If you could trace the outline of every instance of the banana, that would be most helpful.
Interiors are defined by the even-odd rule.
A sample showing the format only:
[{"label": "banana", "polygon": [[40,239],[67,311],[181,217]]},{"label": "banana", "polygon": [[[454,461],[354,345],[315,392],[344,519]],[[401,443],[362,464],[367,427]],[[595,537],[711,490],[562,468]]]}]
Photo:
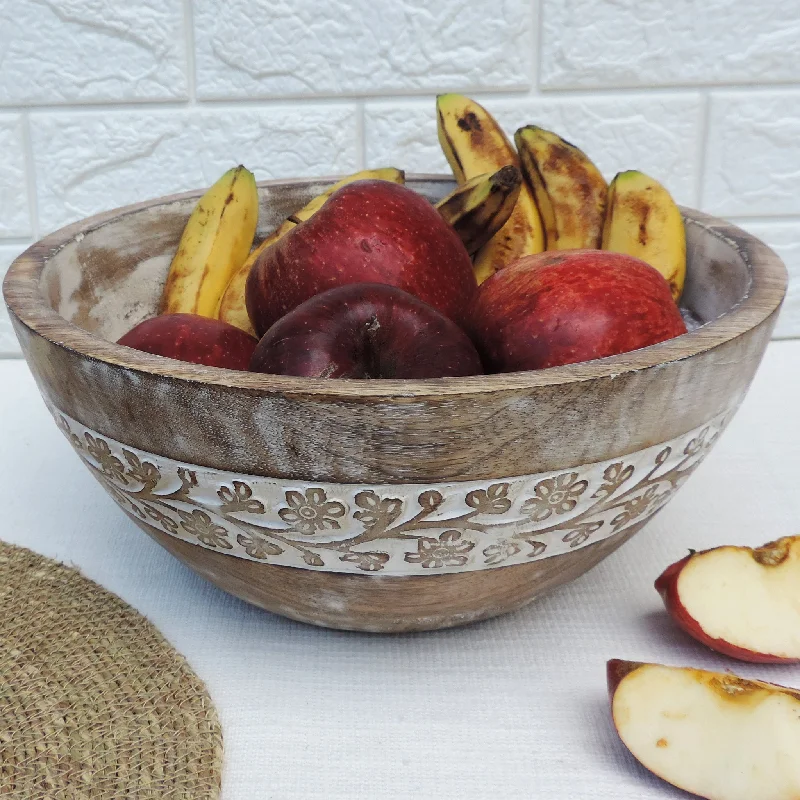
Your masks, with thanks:
[{"label": "banana", "polygon": [[669,283],[673,298],[677,301],[682,293],[686,272],[686,241],[684,224],[680,211],[669,193],[659,182],[639,171],[625,171],[617,174],[609,186],[606,217],[602,238],[602,249],[627,254],[640,258],[658,270]]},{"label": "banana", "polygon": [[355,181],[369,179],[384,180],[399,184],[405,184],[405,174],[403,170],[389,167],[360,171],[344,178],[330,186],[326,191],[315,197],[302,208],[288,217],[275,231],[264,239],[251,253],[231,277],[220,299],[216,314],[217,318],[244,330],[252,335],[255,333],[246,310],[245,297],[245,287],[250,270],[260,254],[298,224],[308,219],[321,208],[330,195],[338,189]]},{"label": "banana", "polygon": [[435,205],[441,216],[455,229],[470,255],[474,254],[500,230],[512,213],[521,189],[522,179],[520,171],[514,165],[507,165],[493,174],[480,175],[459,186]]},{"label": "banana", "polygon": [[346,177],[330,186],[327,190],[314,198],[304,207],[287,218],[296,224],[309,218],[318,211],[331,194],[340,188],[356,181],[368,179],[384,180],[398,184],[405,184],[405,174],[403,170],[389,167],[360,171]]},{"label": "banana", "polygon": [[241,165],[226,172],[200,199],[191,214],[182,234],[177,251],[172,261],[162,299],[163,313],[193,313],[212,318],[216,316],[220,299],[233,274],[246,259],[251,248],[257,225],[259,202],[254,175]]},{"label": "banana", "polygon": [[237,327],[254,336],[256,334],[247,312],[245,298],[245,287],[251,268],[261,253],[297,224],[286,220],[278,229],[268,236],[253,250],[245,261],[232,277],[220,300],[217,318]]},{"label": "banana", "polygon": [[[491,115],[476,102],[457,93],[437,96],[437,126],[439,142],[458,182],[463,183],[479,175],[493,172],[509,164],[520,168],[518,155],[500,127]],[[504,226],[476,255],[474,262],[476,277],[480,283],[492,274],[522,256],[543,251],[545,247],[545,235],[540,216],[530,189],[523,184],[513,212]]]},{"label": "banana", "polygon": [[548,250],[558,250],[600,247],[608,192],[607,183],[597,168],[584,152],[556,134],[530,124],[517,130],[514,139],[520,158],[523,174],[531,187],[546,231],[546,245]]}]

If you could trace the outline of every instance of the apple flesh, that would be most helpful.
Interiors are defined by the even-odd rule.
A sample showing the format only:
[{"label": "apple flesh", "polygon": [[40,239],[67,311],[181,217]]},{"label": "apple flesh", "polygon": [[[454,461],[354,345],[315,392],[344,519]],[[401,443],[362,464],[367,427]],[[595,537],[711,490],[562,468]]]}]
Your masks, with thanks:
[{"label": "apple flesh", "polygon": [[408,188],[385,181],[367,180],[353,182],[336,191],[310,219],[302,222],[259,256],[248,277],[245,294],[248,313],[256,333],[261,336],[281,317],[316,294],[341,285],[365,282],[389,284],[411,293],[457,323],[464,323],[477,288],[470,258],[458,235],[425,198]]},{"label": "apple flesh", "polygon": [[672,298],[668,283],[653,267],[631,256],[596,250],[575,250],[560,252],[548,252],[523,258],[495,274],[481,285],[473,313],[471,329],[488,371],[503,372],[540,369],[606,357],[648,346],[685,333],[686,327],[679,310]]},{"label": "apple flesh", "polygon": [[800,661],[800,535],[781,539],[758,548],[725,546],[691,554],[667,568],[654,583],[669,613],[681,628],[698,640],[720,653],[745,661],[764,663]]},{"label": "apple flesh", "polygon": [[740,678],[731,674],[626,661],[608,661],[607,673],[614,725],[625,746],[647,769],[674,786],[709,800],[798,800],[800,792],[800,691],[774,684]]},{"label": "apple flesh", "polygon": [[295,376],[345,378],[381,378],[416,379],[473,375],[483,373],[479,356],[468,336],[452,321],[417,298],[399,289],[383,284],[351,284],[323,292],[302,303],[275,323],[262,338],[253,355],[250,366],[253,371]]},{"label": "apple flesh", "polygon": [[240,329],[221,321],[193,314],[177,313],[158,316],[140,323],[118,340],[119,344],[146,352],[191,363],[236,370],[247,370],[257,343],[256,339]]}]

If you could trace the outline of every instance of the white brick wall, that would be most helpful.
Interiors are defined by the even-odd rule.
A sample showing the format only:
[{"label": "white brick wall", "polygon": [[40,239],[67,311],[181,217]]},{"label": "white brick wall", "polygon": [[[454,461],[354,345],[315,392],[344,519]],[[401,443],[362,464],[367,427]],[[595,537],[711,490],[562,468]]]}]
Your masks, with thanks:
[{"label": "white brick wall", "polygon": [[[37,237],[87,214],[164,193],[205,185],[226,168],[242,161],[260,178],[337,173],[389,163],[414,171],[447,171],[434,134],[433,95],[444,90],[474,94],[510,130],[529,121],[551,127],[584,148],[609,177],[622,168],[642,168],[664,181],[681,202],[732,219],[773,245],[789,265],[794,279],[776,336],[800,336],[800,14],[796,0],[779,0],[761,5],[741,0],[676,1],[564,0],[299,0],[0,0],[0,275],[16,254]],[[4,311],[0,311],[0,357],[19,352]]]}]

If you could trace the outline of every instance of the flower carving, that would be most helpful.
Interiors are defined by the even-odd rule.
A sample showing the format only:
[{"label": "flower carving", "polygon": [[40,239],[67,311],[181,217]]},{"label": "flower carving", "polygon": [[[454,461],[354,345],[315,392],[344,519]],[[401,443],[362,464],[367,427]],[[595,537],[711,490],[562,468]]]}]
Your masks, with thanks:
[{"label": "flower carving", "polygon": [[129,450],[123,449],[122,453],[129,466],[126,475],[143,484],[144,487],[151,490],[155,488],[161,479],[161,475],[158,469],[153,463],[146,461],[141,461],[138,456]]},{"label": "flower carving", "polygon": [[540,481],[534,488],[534,496],[525,501],[521,508],[522,513],[529,517],[532,522],[541,522],[547,519],[553,514],[563,514],[573,510],[576,506],[579,498],[585,491],[588,485],[587,480],[580,480],[577,472],[570,472]]},{"label": "flower carving", "polygon": [[579,547],[583,544],[598,530],[603,526],[604,522],[602,520],[593,522],[575,525],[572,530],[562,537],[562,541],[569,544],[571,548]]},{"label": "flower carving", "polygon": [[57,415],[55,419],[58,426],[76,450],[84,449],[80,439],[72,430],[66,418],[62,415]]},{"label": "flower carving", "polygon": [[232,549],[232,545],[227,539],[228,533],[224,527],[214,522],[208,514],[195,508],[192,512],[177,510],[182,519],[181,526],[185,531],[197,537],[200,542],[210,548]]},{"label": "flower carving", "polygon": [[520,552],[521,546],[516,542],[506,539],[502,539],[483,550],[483,554],[486,558],[484,563],[488,565],[493,565],[501,563]]},{"label": "flower carving", "polygon": [[696,455],[702,451],[707,445],[706,438],[709,433],[709,428],[704,428],[698,435],[690,440],[684,449],[684,454],[691,457]]},{"label": "flower carving", "polygon": [[156,508],[146,503],[144,507],[146,514],[154,521],[161,525],[167,532],[176,533],[178,529],[178,525],[177,522]]},{"label": "flower carving", "polygon": [[629,500],[624,503],[621,513],[614,517],[611,522],[611,526],[615,531],[620,528],[626,526],[644,514],[656,496],[658,485],[652,485],[646,489],[644,493]]},{"label": "flower carving", "polygon": [[466,504],[481,514],[502,514],[507,512],[511,507],[512,503],[508,497],[509,487],[509,483],[500,483],[491,485],[486,489],[473,490],[467,494],[465,500]]},{"label": "flower carving", "polygon": [[353,551],[345,554],[340,557],[340,561],[354,564],[360,569],[364,571],[380,571],[389,560],[390,557],[388,553],[380,552],[357,552]]},{"label": "flower carving", "polygon": [[444,498],[440,491],[434,489],[422,492],[418,497],[418,502],[421,508],[424,509],[427,513],[431,513],[440,507],[444,503]]},{"label": "flower carving", "polygon": [[302,556],[303,560],[308,566],[317,567],[323,567],[324,563],[323,559],[317,554],[310,551],[305,551]]},{"label": "flower carving", "polygon": [[462,534],[455,530],[447,530],[437,538],[421,537],[417,543],[418,547],[417,552],[405,553],[405,561],[409,563],[419,563],[424,568],[440,568],[446,566],[462,566],[467,563],[468,558],[467,554],[475,547],[475,543],[471,541],[462,539]]},{"label": "flower carving", "polygon": [[340,529],[340,524],[337,520],[345,515],[346,511],[345,507],[341,502],[328,500],[325,491],[320,488],[310,488],[303,494],[294,490],[288,490],[285,494],[288,507],[281,508],[278,512],[281,519],[295,530],[305,535],[312,535],[319,530],[330,529]]},{"label": "flower carving", "polygon": [[255,533],[246,533],[237,535],[237,541],[245,550],[250,557],[261,560],[265,559],[270,556],[274,556],[279,555],[285,551],[282,548],[263,537]]},{"label": "flower carving", "polygon": [[523,539],[531,548],[527,555],[528,558],[535,558],[545,552],[548,545],[544,542],[536,539],[531,536],[523,537]]},{"label": "flower carving", "polygon": [[361,510],[357,511],[352,515],[368,529],[379,527],[385,528],[398,518],[402,510],[402,500],[395,498],[380,498],[373,490],[367,490],[358,493],[355,497],[355,502]]},{"label": "flower carving", "polygon": [[95,459],[104,475],[115,480],[124,485],[129,484],[124,472],[123,462],[112,453],[106,441],[99,437],[95,438],[90,433],[86,432],[84,436],[86,443],[86,448],[91,457]]},{"label": "flower carving", "polygon": [[240,512],[256,514],[261,514],[265,513],[265,508],[262,502],[252,497],[253,493],[251,487],[247,484],[241,481],[234,480],[231,487],[221,485],[217,493],[222,503],[221,510],[223,513],[230,512]]},{"label": "flower carving", "polygon": [[182,499],[188,500],[191,494],[192,489],[198,486],[198,481],[196,471],[181,466],[177,471],[182,486],[177,490],[176,495]]},{"label": "flower carving", "polygon": [[594,498],[600,498],[609,497],[626,481],[634,474],[634,465],[624,466],[623,462],[617,462],[608,466],[604,471],[603,477],[605,482],[596,490],[592,496]]}]

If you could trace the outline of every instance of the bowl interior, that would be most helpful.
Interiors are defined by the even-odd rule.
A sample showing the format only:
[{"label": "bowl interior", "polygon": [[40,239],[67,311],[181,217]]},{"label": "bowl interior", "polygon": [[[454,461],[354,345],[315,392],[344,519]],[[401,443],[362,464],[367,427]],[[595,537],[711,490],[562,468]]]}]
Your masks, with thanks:
[{"label": "bowl interior", "polygon": [[[181,197],[115,216],[77,235],[46,261],[38,284],[45,302],[63,318],[84,330],[114,342],[139,322],[156,314],[170,263],[186,221],[199,193]],[[747,295],[751,280],[750,270],[734,244],[721,237],[710,237],[703,227],[687,224],[688,275],[681,305],[691,330],[718,319],[737,306]],[[259,240],[269,234],[284,219],[326,188],[335,178],[327,180],[304,180],[260,186]],[[455,186],[450,179],[432,176],[409,176],[407,184],[435,203]]]}]

